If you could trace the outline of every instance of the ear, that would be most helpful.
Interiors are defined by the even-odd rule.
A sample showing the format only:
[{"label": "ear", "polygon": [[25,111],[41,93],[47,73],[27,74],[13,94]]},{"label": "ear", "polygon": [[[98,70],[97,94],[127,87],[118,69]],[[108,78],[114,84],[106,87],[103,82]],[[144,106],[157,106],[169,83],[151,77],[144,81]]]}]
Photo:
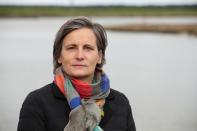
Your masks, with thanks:
[{"label": "ear", "polygon": [[62,60],[61,55],[58,59],[58,63],[61,64],[62,62]]},{"label": "ear", "polygon": [[100,64],[102,63],[102,59],[103,55],[102,56],[102,51],[100,49],[98,56],[99,54],[98,61],[97,63]]}]

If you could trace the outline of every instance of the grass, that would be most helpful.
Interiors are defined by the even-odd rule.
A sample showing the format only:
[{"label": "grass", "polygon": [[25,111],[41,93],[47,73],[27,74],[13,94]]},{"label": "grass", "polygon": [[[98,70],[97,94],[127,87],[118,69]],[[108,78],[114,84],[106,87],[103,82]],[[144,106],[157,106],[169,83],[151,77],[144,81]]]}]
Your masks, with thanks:
[{"label": "grass", "polygon": [[38,6],[0,6],[0,17],[28,17],[49,16],[197,16],[197,10],[196,6],[182,7],[126,7],[122,6],[102,7],[52,7],[42,6],[44,7]]}]

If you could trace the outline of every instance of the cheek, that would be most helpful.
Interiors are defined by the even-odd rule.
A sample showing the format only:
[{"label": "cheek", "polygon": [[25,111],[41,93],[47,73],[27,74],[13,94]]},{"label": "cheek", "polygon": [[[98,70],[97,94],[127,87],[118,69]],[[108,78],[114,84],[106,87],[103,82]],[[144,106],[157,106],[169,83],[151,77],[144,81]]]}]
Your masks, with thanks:
[{"label": "cheek", "polygon": [[62,62],[67,61],[71,58],[72,54],[67,52],[63,50],[61,53],[60,59],[61,57]]},{"label": "cheek", "polygon": [[[58,61],[59,62],[64,66],[66,66],[70,61],[68,55],[62,54],[61,55]],[[68,57],[65,57],[66,56]]]},{"label": "cheek", "polygon": [[62,64],[65,66],[69,65],[71,62],[71,60],[65,59],[63,59]]},{"label": "cheek", "polygon": [[94,58],[93,56],[91,63],[92,63],[92,65],[96,66],[97,63],[99,63],[99,56],[97,55],[96,54]]}]

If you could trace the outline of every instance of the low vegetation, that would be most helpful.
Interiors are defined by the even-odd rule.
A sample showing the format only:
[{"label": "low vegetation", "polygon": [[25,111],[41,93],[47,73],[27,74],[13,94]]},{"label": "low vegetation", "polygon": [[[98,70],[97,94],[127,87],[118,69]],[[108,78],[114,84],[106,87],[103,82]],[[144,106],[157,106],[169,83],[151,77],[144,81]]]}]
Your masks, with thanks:
[{"label": "low vegetation", "polygon": [[116,6],[102,7],[104,6],[86,7],[63,7],[33,6],[0,6],[0,17],[29,17],[50,16],[197,16],[197,6],[179,6],[171,7],[173,6],[161,7],[154,7],[150,6],[144,7]]}]

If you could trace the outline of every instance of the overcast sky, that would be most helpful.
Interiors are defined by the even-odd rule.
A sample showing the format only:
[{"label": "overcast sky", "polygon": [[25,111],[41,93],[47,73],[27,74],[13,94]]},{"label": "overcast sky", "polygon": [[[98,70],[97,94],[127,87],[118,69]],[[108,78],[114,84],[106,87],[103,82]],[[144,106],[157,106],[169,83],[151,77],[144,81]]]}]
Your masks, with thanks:
[{"label": "overcast sky", "polygon": [[22,5],[20,4],[29,5],[33,4],[36,5],[120,5],[118,4],[125,5],[165,5],[169,4],[172,5],[181,4],[179,5],[188,4],[197,4],[197,0],[0,0],[0,3],[1,5],[6,4],[13,4]]}]

